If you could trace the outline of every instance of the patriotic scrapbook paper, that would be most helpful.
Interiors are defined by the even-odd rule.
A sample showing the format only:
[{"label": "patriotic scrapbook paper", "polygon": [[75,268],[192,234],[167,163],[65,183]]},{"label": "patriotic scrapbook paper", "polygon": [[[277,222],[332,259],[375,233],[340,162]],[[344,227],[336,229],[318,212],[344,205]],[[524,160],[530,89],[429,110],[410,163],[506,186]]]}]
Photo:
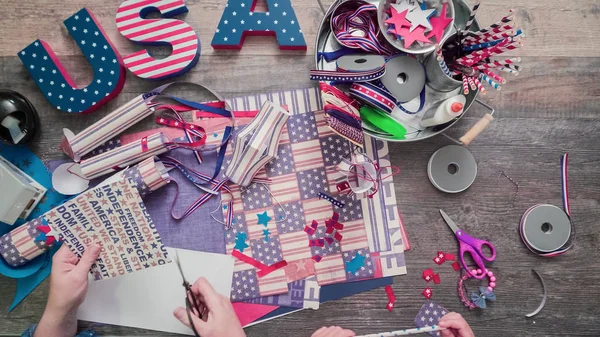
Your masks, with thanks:
[{"label": "patriotic scrapbook paper", "polygon": [[[404,257],[406,237],[397,207],[392,178],[386,178],[373,198],[360,199],[338,194],[335,186],[340,176],[335,167],[343,158],[349,158],[352,151],[350,143],[330,130],[327,125],[318,88],[305,89],[237,98],[228,101],[234,111],[259,110],[265,101],[287,107],[291,115],[282,133],[276,158],[258,173],[257,177],[271,180],[268,184],[256,183],[243,190],[239,186],[232,184],[234,222],[231,230],[226,233],[227,253],[237,250],[265,265],[270,265],[283,260],[289,262],[313,260],[314,274],[316,286],[405,274],[406,268]],[[235,264],[232,300],[237,301],[260,298],[257,303],[279,303],[280,298],[263,298],[295,291],[295,298],[309,298],[308,294],[315,291],[315,285],[305,281],[304,292],[298,291],[296,281],[289,277],[287,267],[258,278],[256,268],[238,259]],[[387,143],[365,136],[365,153],[382,167],[390,166]],[[344,228],[330,233],[325,223],[334,217],[334,212],[339,214],[338,221]],[[337,207],[325,199],[318,198],[321,191],[344,203],[344,208]],[[207,144],[219,144],[223,132],[216,132],[208,137]],[[314,220],[318,224],[314,232],[307,233],[304,227],[311,227]],[[225,168],[232,158],[231,145],[226,154]],[[293,301],[295,306],[310,307],[305,301]],[[212,130],[209,120],[202,123],[207,130]],[[224,204],[229,199],[229,195],[223,195]],[[244,126],[238,123],[236,133]],[[383,176],[390,174],[384,171]]]},{"label": "patriotic scrapbook paper", "polygon": [[100,255],[90,271],[96,280],[111,278],[169,262],[166,250],[157,231],[135,186],[135,182],[124,179],[115,183],[98,187],[87,191],[45,214],[41,219],[42,225],[50,226],[59,238],[80,258],[88,245],[95,243],[103,247]]}]

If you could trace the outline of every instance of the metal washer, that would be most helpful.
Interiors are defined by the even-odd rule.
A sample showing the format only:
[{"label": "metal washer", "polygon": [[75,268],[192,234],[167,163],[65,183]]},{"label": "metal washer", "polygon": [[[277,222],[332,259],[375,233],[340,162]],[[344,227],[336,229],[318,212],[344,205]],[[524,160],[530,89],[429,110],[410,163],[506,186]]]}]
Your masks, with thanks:
[{"label": "metal washer", "polygon": [[[530,246],[539,251],[545,253],[552,252],[561,248],[567,243],[571,235],[572,225],[567,215],[563,210],[557,206],[545,204],[534,206],[527,214],[523,224],[523,236]],[[541,228],[546,223],[550,224],[549,230],[545,231]]]},{"label": "metal washer", "polygon": [[[431,157],[428,164],[428,175],[431,182],[438,190],[448,193],[459,193],[469,188],[475,180],[477,173],[477,164],[472,154],[464,147],[456,145],[448,145],[435,152]],[[451,173],[449,170],[450,166],[455,166],[457,172]]]}]

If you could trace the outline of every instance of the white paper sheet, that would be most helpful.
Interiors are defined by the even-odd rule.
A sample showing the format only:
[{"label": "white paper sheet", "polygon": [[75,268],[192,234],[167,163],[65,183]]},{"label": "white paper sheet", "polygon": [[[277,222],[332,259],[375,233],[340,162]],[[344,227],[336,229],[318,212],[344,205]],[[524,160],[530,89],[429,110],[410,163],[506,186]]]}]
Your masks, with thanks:
[{"label": "white paper sheet", "polygon": [[[193,335],[192,331],[177,320],[173,315],[173,311],[180,306],[185,308],[185,290],[182,284],[181,276],[175,261],[165,265],[154,267],[111,279],[96,281],[90,280],[87,297],[78,312],[78,319],[95,322],[148,329],[182,334]],[[219,293],[229,298],[231,287],[234,261],[232,256],[177,249],[181,265],[186,278],[191,284],[200,277],[205,277],[215,289]],[[175,257],[175,249],[168,248],[171,258]]]}]

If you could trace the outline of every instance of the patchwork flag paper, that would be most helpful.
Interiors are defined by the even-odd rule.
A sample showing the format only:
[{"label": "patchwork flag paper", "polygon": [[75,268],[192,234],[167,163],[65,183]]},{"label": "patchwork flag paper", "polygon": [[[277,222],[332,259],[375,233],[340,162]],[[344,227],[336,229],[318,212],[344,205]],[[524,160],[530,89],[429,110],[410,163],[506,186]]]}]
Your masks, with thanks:
[{"label": "patchwork flag paper", "polygon": [[307,46],[300,26],[290,0],[267,0],[268,12],[255,12],[254,10],[257,0],[236,0],[234,1],[228,1],[215,34],[212,41],[212,45],[214,49],[241,49],[246,36],[276,36],[281,50],[306,50]]},{"label": "patchwork flag paper", "polygon": [[42,223],[47,222],[52,229],[57,232],[60,238],[77,256],[81,257],[87,246],[95,243],[103,246],[100,255],[90,271],[96,280],[105,279],[168,263],[167,252],[138,192],[134,186],[133,182],[123,180],[109,185],[101,186],[86,192],[45,214],[42,218]]},{"label": "patchwork flag paper", "polygon": [[92,13],[89,9],[84,8],[79,11],[64,21],[67,30],[89,63],[94,72],[94,78],[87,87],[78,88],[48,43],[40,39],[35,41],[18,53],[19,57],[36,84],[50,103],[59,110],[71,113],[91,113],[118,95],[124,86],[126,74],[122,59],[120,55]]},{"label": "patchwork flag paper", "polygon": [[[188,24],[180,20],[167,19],[189,11],[183,0],[127,0],[122,3],[117,11],[116,18],[117,29],[124,37],[139,44],[154,45],[169,45],[173,48],[171,54],[164,58],[157,59],[151,56],[146,49],[134,53],[124,57],[125,66],[138,77],[153,80],[162,80],[184,74],[196,65],[200,56],[200,41],[194,29]],[[161,19],[145,19],[146,14],[157,9],[161,14]]]},{"label": "patchwork flag paper", "polygon": [[[234,110],[257,110],[266,100],[282,106],[287,105],[291,115],[283,131],[275,159],[259,172],[257,177],[270,179],[270,184],[255,183],[243,190],[232,184],[234,220],[233,227],[226,235],[227,250],[229,254],[244,243],[243,253],[267,265],[286,259],[289,266],[300,260],[313,260],[314,273],[318,286],[405,274],[406,270],[404,255],[406,240],[397,205],[391,176],[382,181],[379,192],[371,198],[357,200],[353,197],[338,194],[335,185],[340,176],[335,167],[340,160],[349,156],[351,149],[350,143],[329,129],[326,122],[318,88],[312,88],[232,99],[228,102]],[[290,280],[295,276],[288,277],[288,268],[280,269],[262,278],[257,276],[257,270],[251,265],[238,260],[235,264],[233,294],[237,294],[233,301],[238,301],[288,293]],[[383,167],[390,166],[387,143],[365,136],[365,153]],[[344,228],[328,234],[325,223],[332,219],[335,210],[339,215],[338,221]],[[319,198],[320,191],[330,195],[346,205],[342,210],[327,200]],[[294,287],[294,298],[308,298],[313,287],[305,285],[304,293]],[[216,132],[213,136],[208,137],[207,144],[218,144],[223,133]],[[313,219],[319,224],[313,235],[304,232],[306,227],[312,228]],[[224,167],[230,163],[233,151],[227,150]],[[295,301],[294,305],[300,307],[310,307],[310,303]],[[263,299],[256,303],[276,303],[276,299]],[[264,232],[268,228],[269,240],[265,243]],[[210,122],[202,123],[206,130],[211,129]],[[324,243],[311,245],[311,240]],[[390,172],[383,172],[382,176],[388,176]],[[228,201],[227,194],[222,201]]]}]

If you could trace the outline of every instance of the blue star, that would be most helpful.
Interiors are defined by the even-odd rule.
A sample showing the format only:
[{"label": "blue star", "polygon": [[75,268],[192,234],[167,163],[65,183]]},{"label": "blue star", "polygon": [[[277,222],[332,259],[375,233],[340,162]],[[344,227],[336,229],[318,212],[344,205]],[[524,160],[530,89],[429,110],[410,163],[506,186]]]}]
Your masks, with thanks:
[{"label": "blue star", "polygon": [[269,235],[271,234],[268,228],[264,230],[263,229],[264,240],[265,242],[269,242]]},{"label": "blue star", "polygon": [[365,258],[365,257],[361,255],[357,252],[353,259],[351,261],[347,262],[346,263],[346,269],[348,273],[356,273],[360,268],[364,266]]},{"label": "blue star", "polygon": [[247,234],[243,232],[239,232],[241,233],[238,233],[235,240],[235,244],[234,249],[236,249],[240,251],[241,252],[243,252],[244,249],[250,247],[246,243]]},{"label": "blue star", "polygon": [[268,216],[266,210],[265,212],[257,214],[258,220],[258,224],[261,224],[265,226],[265,227],[268,226],[268,223],[272,218]]}]

